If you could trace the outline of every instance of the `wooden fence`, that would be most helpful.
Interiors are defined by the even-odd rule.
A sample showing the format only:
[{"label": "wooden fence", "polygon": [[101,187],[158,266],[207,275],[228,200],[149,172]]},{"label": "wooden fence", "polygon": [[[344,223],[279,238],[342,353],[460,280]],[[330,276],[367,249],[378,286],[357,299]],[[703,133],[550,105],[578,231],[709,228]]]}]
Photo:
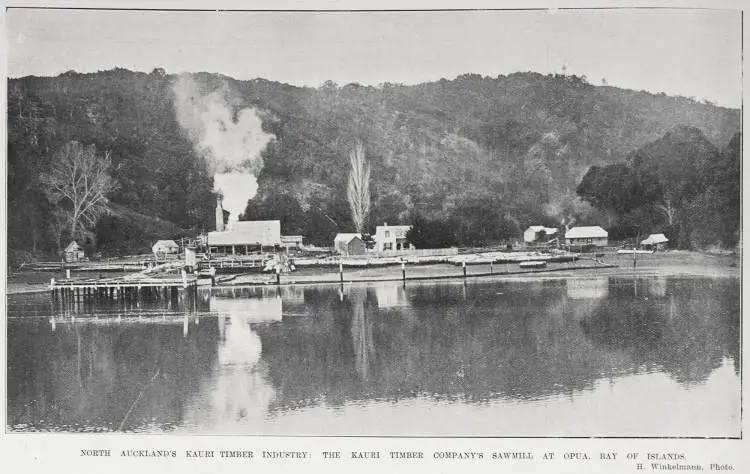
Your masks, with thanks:
[{"label": "wooden fence", "polygon": [[421,257],[444,256],[453,256],[458,255],[458,248],[452,247],[453,248],[433,249],[411,249],[401,250],[379,251],[368,251],[364,256],[373,257]]}]

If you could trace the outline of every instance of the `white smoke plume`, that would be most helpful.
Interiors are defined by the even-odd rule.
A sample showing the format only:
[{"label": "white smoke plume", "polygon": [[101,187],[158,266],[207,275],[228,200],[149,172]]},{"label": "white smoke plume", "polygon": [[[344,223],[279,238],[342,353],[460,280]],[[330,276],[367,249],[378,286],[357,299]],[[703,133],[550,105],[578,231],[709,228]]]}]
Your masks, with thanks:
[{"label": "white smoke plume", "polygon": [[187,133],[196,152],[206,159],[210,172],[214,173],[214,190],[222,194],[224,208],[230,212],[230,221],[236,221],[240,213],[244,211],[247,201],[254,196],[257,190],[256,176],[262,166],[261,153],[274,137],[262,129],[262,121],[255,108],[246,108],[239,110],[237,101],[230,98],[230,92],[227,85],[211,91],[202,90],[199,84],[189,75],[183,75],[173,85],[175,113],[179,124]]}]

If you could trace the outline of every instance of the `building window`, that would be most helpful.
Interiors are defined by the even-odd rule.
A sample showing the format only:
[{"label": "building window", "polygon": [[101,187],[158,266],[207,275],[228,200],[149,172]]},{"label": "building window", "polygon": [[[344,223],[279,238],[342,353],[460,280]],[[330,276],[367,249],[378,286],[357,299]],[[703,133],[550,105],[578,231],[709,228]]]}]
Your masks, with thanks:
[{"label": "building window", "polygon": [[390,232],[391,231],[387,230],[385,232],[385,237],[388,238],[390,237]]},{"label": "building window", "polygon": [[384,245],[383,249],[386,250],[392,250],[393,246],[394,245],[390,242],[386,243],[384,243]]}]

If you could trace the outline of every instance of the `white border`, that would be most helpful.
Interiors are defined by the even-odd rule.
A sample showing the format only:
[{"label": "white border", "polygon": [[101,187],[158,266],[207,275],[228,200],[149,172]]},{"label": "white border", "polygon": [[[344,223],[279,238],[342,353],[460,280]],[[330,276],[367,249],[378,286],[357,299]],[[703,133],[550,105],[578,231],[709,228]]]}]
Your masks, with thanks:
[{"label": "white border", "polygon": [[[647,453],[677,452],[685,454],[689,463],[730,463],[738,473],[750,472],[750,447],[747,438],[747,412],[742,425],[745,440],[650,439],[561,439],[539,438],[530,439],[484,438],[323,438],[143,435],[13,434],[0,433],[0,469],[4,472],[79,472],[114,473],[151,472],[180,469],[190,472],[291,472],[323,470],[327,472],[440,472],[447,471],[525,473],[633,473],[650,471],[646,462],[643,471],[635,470],[635,462],[642,461]],[[133,0],[19,1],[4,1],[3,6],[22,6],[96,8],[189,9],[213,10],[222,9],[314,10],[441,9],[658,7],[677,8],[743,9],[746,3],[740,0],[671,0],[622,2],[589,0],[531,1],[492,1],[488,0],[456,1],[336,1],[314,0],[281,1],[263,0],[245,2],[224,0],[209,2],[193,0]],[[189,449],[251,449],[259,456],[261,450],[298,450],[313,453],[313,461],[223,460],[189,460],[180,455],[175,459],[137,459],[116,457],[121,449],[174,449],[180,453]],[[536,461],[435,461],[431,453],[441,450],[460,451],[527,451],[536,454]],[[351,450],[380,450],[385,456],[390,449],[424,451],[426,459],[409,461],[382,459],[378,461],[354,461],[346,457]],[[80,449],[113,449],[113,458],[81,458]],[[3,238],[0,251],[3,298],[6,273],[6,242]],[[319,453],[324,450],[342,451],[344,459],[337,461],[323,461]],[[569,452],[587,452],[592,461],[565,460],[562,455]],[[3,34],[0,52],[5,58],[0,66],[7,78],[6,38]],[[617,461],[598,461],[599,452],[618,452]],[[3,356],[7,345],[4,309],[0,336]],[[0,168],[6,177],[6,143],[1,152]],[[7,98],[7,81],[3,81],[0,101],[5,109]],[[5,396],[6,367],[3,362],[0,383]],[[538,460],[546,452],[555,452],[555,461]],[[743,22],[743,51],[748,39],[747,23]],[[0,209],[0,220],[7,225],[6,210],[4,204]],[[627,453],[638,453],[638,461],[627,460]],[[6,405],[4,395],[0,413],[4,422]],[[748,244],[743,220],[743,249]],[[748,171],[743,148],[743,176]],[[747,340],[747,326],[743,324],[743,340]],[[747,380],[747,368],[743,363],[743,380]],[[6,137],[6,123],[2,120],[2,133]],[[743,75],[743,92],[748,89]],[[8,184],[3,180],[5,197]],[[743,412],[746,399],[743,395]]]}]

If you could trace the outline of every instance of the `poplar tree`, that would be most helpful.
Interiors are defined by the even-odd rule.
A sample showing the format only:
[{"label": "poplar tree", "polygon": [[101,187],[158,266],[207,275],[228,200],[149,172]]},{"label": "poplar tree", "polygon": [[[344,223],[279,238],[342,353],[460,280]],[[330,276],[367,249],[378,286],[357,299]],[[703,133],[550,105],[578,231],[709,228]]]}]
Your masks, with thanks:
[{"label": "poplar tree", "polygon": [[363,233],[365,232],[370,209],[370,202],[371,200],[369,187],[370,173],[370,167],[366,160],[364,149],[362,142],[358,141],[349,156],[351,168],[348,185],[347,196],[352,214],[352,218],[355,228],[358,233]]}]

